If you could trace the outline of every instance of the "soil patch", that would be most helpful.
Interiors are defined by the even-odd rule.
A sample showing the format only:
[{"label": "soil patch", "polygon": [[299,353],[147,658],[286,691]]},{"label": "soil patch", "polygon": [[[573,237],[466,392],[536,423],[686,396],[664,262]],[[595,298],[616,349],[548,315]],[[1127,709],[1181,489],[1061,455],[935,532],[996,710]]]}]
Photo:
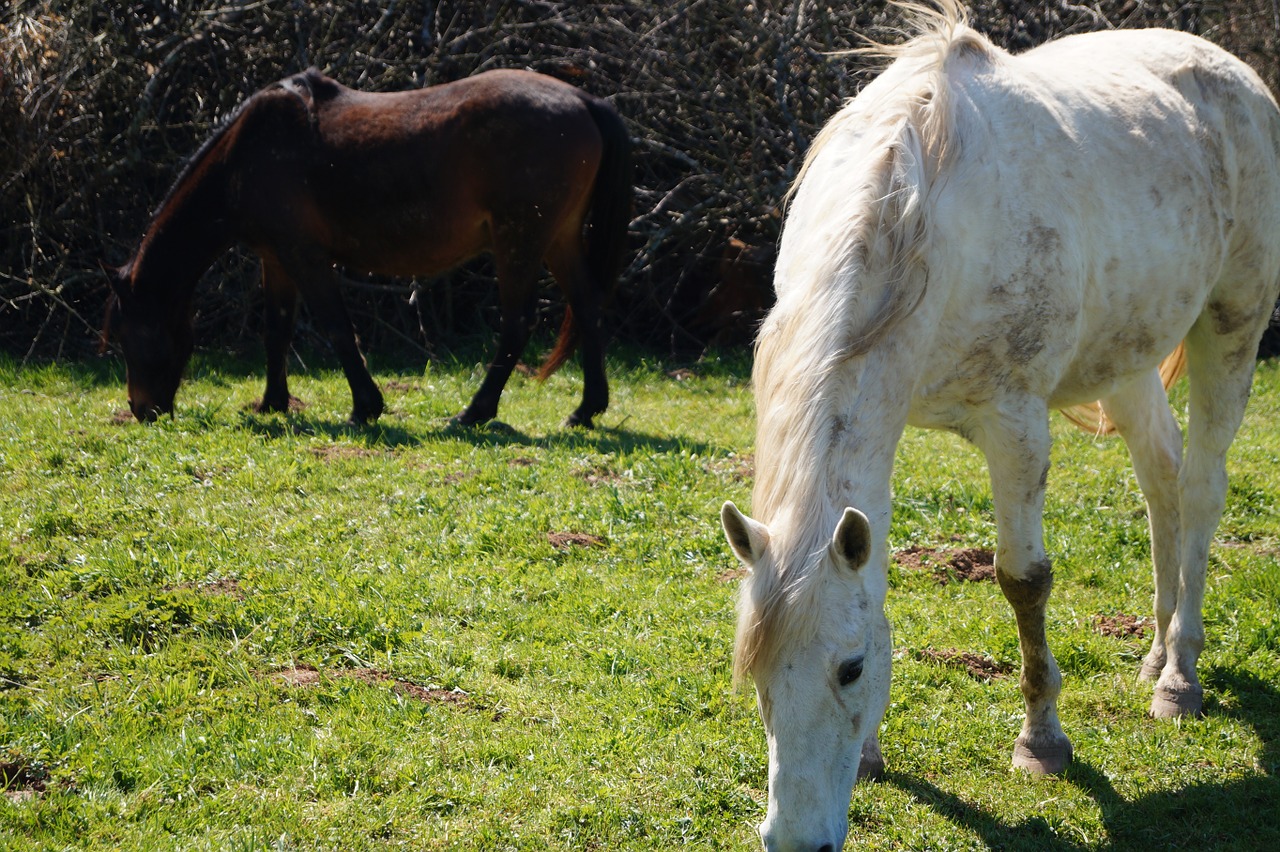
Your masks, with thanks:
[{"label": "soil patch", "polygon": [[360,446],[336,444],[309,447],[311,454],[323,461],[330,462],[345,459],[369,458],[383,455],[383,451]]},{"label": "soil patch", "polygon": [[563,550],[576,546],[601,546],[605,543],[602,537],[586,533],[566,532],[548,532],[547,539],[553,547]]},{"label": "soil patch", "polygon": [[990,550],[979,548],[947,549],[912,545],[895,553],[894,558],[898,565],[909,570],[930,571],[939,585],[947,585],[953,578],[962,582],[989,582],[995,580],[994,553]]},{"label": "soil patch", "polygon": [[22,801],[45,791],[49,775],[45,767],[18,753],[9,752],[0,757],[0,789],[10,801]]},{"label": "soil patch", "polygon": [[1092,619],[1093,630],[1101,635],[1113,638],[1142,638],[1146,635],[1151,625],[1149,618],[1122,614],[1114,615],[1095,615]]},{"label": "soil patch", "polygon": [[[468,704],[469,695],[463,691],[424,687],[375,669],[359,668],[329,670],[325,674],[335,679],[349,678],[371,685],[389,684],[396,693],[426,703],[456,705]],[[275,672],[268,676],[275,681],[289,687],[306,688],[319,686],[323,674],[314,667],[304,665]]]},{"label": "soil patch", "polygon": [[1015,670],[1011,664],[994,660],[989,656],[952,649],[940,650],[926,647],[915,655],[921,660],[963,670],[971,677],[984,682],[988,682],[1008,676]]},{"label": "soil patch", "polygon": [[580,474],[585,481],[590,485],[594,487],[604,484],[615,485],[623,482],[626,478],[623,474],[605,467],[596,466],[584,471]]},{"label": "soil patch", "polygon": [[748,482],[754,477],[754,455],[749,454],[735,455],[721,459],[710,459],[703,464],[705,470],[726,480],[734,482]]},{"label": "soil patch", "polygon": [[184,583],[172,588],[179,589],[185,589],[212,596],[225,596],[237,600],[244,600],[244,594],[239,586],[238,581],[232,578],[221,578],[207,583]]},{"label": "soil patch", "polygon": [[717,580],[723,583],[729,583],[741,581],[747,577],[750,572],[744,567],[740,567],[723,571],[717,575]]}]

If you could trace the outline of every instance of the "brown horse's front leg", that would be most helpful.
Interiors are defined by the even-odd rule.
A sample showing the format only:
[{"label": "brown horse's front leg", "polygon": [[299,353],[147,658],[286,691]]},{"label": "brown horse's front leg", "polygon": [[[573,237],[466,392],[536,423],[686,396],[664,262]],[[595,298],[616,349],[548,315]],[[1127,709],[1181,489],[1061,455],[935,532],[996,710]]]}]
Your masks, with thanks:
[{"label": "brown horse's front leg", "polygon": [[363,356],[360,351],[357,338],[339,291],[337,276],[326,259],[301,263],[292,278],[297,282],[314,320],[333,345],[352,392],[353,406],[350,421],[357,424],[374,422],[384,410],[383,397],[369,372]]}]

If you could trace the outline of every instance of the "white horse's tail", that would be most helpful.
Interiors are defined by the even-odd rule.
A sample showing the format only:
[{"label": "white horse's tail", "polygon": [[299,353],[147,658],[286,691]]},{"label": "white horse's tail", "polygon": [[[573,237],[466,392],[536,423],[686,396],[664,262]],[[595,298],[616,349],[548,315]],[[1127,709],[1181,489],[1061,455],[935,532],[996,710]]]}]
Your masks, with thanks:
[{"label": "white horse's tail", "polygon": [[[1060,410],[1062,415],[1073,424],[1085,431],[1098,436],[1109,436],[1117,433],[1114,424],[1108,419],[1099,402],[1095,401],[1066,408]],[[1186,361],[1184,344],[1180,343],[1176,349],[1161,362],[1159,369],[1164,388],[1167,392],[1186,372]]]}]

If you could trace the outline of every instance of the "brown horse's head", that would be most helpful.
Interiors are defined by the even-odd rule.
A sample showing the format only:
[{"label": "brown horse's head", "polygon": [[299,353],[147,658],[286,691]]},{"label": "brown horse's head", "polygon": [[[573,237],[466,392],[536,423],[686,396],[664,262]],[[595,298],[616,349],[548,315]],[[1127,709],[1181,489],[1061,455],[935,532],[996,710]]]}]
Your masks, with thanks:
[{"label": "brown horse's head", "polygon": [[107,332],[119,343],[125,358],[127,391],[130,410],[139,421],[150,422],[165,414],[172,415],[176,393],[186,365],[193,351],[192,324],[185,311],[172,309],[139,297],[132,264],[111,275],[113,290],[112,304],[108,306]]}]

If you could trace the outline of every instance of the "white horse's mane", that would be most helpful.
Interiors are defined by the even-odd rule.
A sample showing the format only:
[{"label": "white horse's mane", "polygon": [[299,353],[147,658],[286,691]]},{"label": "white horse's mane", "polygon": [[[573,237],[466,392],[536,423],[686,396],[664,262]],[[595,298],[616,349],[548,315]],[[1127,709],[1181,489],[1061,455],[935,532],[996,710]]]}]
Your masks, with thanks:
[{"label": "white horse's mane", "polygon": [[735,677],[741,678],[779,646],[803,640],[815,632],[820,608],[814,598],[822,555],[842,507],[825,507],[828,449],[837,414],[833,405],[839,366],[868,352],[921,303],[927,278],[919,253],[928,236],[928,192],[959,148],[945,78],[948,63],[964,57],[994,59],[1001,51],[966,25],[964,13],[955,0],[939,0],[938,9],[903,4],[916,35],[899,46],[876,45],[863,51],[895,61],[822,129],[808,153],[796,181],[787,234],[796,244],[783,244],[776,281],[777,302],[762,327],[756,347],[753,382],[757,405],[757,470],[752,512],[774,530],[785,529],[791,544],[786,550],[801,557],[786,565],[767,555],[742,585],[734,660]]}]

